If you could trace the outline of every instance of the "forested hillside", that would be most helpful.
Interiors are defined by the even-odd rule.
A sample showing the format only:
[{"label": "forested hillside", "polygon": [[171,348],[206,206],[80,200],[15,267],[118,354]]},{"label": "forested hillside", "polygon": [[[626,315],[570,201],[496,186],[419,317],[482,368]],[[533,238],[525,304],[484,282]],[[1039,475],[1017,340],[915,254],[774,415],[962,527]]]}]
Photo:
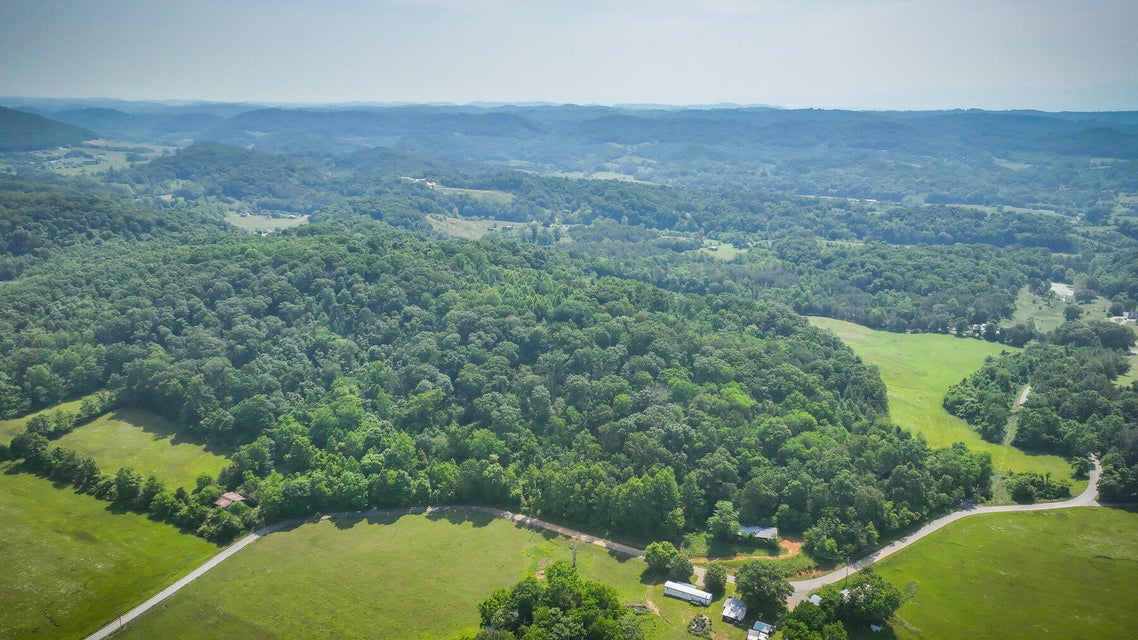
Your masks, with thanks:
[{"label": "forested hillside", "polygon": [[98,136],[92,131],[53,120],[37,115],[7,108],[0,106],[0,152],[37,150],[52,147],[75,144]]},{"label": "forested hillside", "polygon": [[[211,112],[212,137],[252,148],[203,141],[147,163],[133,162],[86,179],[52,177],[22,169],[0,182],[0,415],[15,416],[94,392],[79,414],[38,418],[3,451],[41,474],[220,541],[260,522],[335,510],[442,503],[493,504],[633,537],[674,539],[702,528],[725,501],[743,519],[801,535],[812,558],[832,563],[961,503],[989,496],[993,462],[961,445],[935,451],[889,419],[881,377],[831,334],[810,327],[799,314],[820,314],[894,331],[932,331],[1029,347],[990,366],[950,393],[946,405],[996,441],[1004,436],[1015,386],[1030,379],[1040,390],[1018,413],[1017,445],[1069,455],[1104,453],[1119,496],[1129,495],[1131,391],[1119,391],[1112,380],[1126,371],[1118,325],[1074,323],[1042,337],[1031,323],[1012,324],[1021,291],[1046,295],[1051,282],[1072,282],[1083,301],[1105,294],[1119,311],[1133,309],[1138,299],[1129,278],[1137,243],[1127,229],[1133,119],[1119,115],[860,114],[755,110],[627,113],[601,108],[408,109]],[[174,421],[183,437],[234,448],[229,468],[182,491],[52,446],[51,440],[113,405],[146,408]],[[937,181],[967,175],[968,189],[992,190],[994,206],[932,204]],[[309,223],[276,233],[240,234],[222,220],[254,215],[298,218]],[[591,170],[619,174],[612,152],[670,185],[584,178]],[[445,238],[443,229],[477,222],[490,232],[482,239]],[[874,180],[902,180],[890,203],[868,200]],[[229,511],[210,507],[221,490],[238,490],[250,501]],[[1047,210],[1010,207],[1021,189]],[[1103,127],[1120,135],[1116,147],[1095,136]],[[1060,171],[1063,190],[1039,190]],[[1091,171],[1090,153],[1113,159]],[[142,120],[91,112],[113,123]],[[1068,367],[1094,373],[1065,380]]]}]

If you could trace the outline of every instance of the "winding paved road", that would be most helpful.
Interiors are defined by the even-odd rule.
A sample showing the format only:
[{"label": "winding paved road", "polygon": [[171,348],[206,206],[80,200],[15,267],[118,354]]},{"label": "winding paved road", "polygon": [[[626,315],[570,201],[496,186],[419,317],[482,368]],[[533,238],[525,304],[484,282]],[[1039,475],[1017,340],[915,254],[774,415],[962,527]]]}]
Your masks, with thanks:
[{"label": "winding paved road", "polygon": [[1092,458],[1092,468],[1089,473],[1089,480],[1086,489],[1076,497],[1061,502],[1014,505],[988,506],[967,508],[957,511],[928,523],[916,531],[893,542],[844,568],[839,569],[825,575],[805,580],[791,582],[794,592],[787,601],[791,607],[808,597],[810,593],[824,586],[844,579],[849,573],[853,573],[882,559],[912,544],[951,523],[966,517],[980,514],[1034,511],[1100,505],[1096,498],[1101,469],[1097,459]]},{"label": "winding paved road", "polygon": [[[299,523],[350,517],[390,516],[452,511],[486,514],[531,528],[549,531],[633,557],[644,557],[643,551],[626,545],[587,534],[525,515],[488,507],[455,505],[439,507],[419,507],[335,513],[308,520],[295,520],[278,523],[252,533],[225,549],[181,579],[89,636],[84,640],[102,640],[160,603],[237,552],[268,534]],[[913,533],[901,538],[844,568],[819,577],[793,582],[794,592],[788,600],[791,607],[808,597],[810,593],[824,586],[835,582],[908,546],[950,523],[965,517],[979,514],[1044,510],[1099,505],[1096,499],[1098,482],[1101,473],[1098,461],[1093,459],[1087,488],[1078,496],[1063,502],[966,508],[933,521]],[[696,567],[696,573],[702,583],[704,574],[703,567]]]}]

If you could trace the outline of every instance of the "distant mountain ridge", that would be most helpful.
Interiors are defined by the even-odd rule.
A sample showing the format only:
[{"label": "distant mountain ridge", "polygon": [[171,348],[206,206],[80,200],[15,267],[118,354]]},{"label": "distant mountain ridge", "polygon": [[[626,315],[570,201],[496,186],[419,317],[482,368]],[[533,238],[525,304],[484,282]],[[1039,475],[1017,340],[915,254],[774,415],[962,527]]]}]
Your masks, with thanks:
[{"label": "distant mountain ridge", "polygon": [[0,151],[29,151],[76,144],[98,137],[93,131],[61,122],[31,113],[0,107]]}]

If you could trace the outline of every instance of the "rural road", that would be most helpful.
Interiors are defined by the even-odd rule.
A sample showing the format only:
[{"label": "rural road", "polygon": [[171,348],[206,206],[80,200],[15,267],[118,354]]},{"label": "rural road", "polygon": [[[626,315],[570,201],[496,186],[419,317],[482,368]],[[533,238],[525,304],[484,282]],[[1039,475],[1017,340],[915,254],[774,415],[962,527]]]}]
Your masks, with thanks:
[{"label": "rural road", "polygon": [[545,530],[631,556],[643,558],[644,554],[642,550],[581,532],[525,515],[488,507],[454,505],[435,507],[431,506],[334,513],[307,520],[294,520],[277,523],[250,534],[223,550],[187,575],[136,607],[130,610],[94,633],[86,637],[85,640],[102,640],[154,607],[234,554],[268,534],[296,524],[342,518],[357,518],[373,516],[393,516],[431,513],[449,511],[483,513],[531,528]]},{"label": "rural road", "polygon": [[[84,640],[102,640],[160,603],[237,552],[268,534],[286,527],[301,523],[350,517],[389,516],[420,514],[448,511],[483,513],[531,528],[549,531],[633,557],[644,557],[643,550],[587,534],[525,515],[488,507],[455,505],[436,507],[418,507],[335,513],[308,520],[296,520],[277,523],[250,534],[225,549],[181,579],[89,636]],[[1078,496],[1063,502],[966,508],[932,521],[913,533],[901,538],[842,569],[812,579],[790,582],[795,590],[788,600],[791,607],[808,597],[810,593],[824,586],[835,582],[908,546],[950,523],[965,517],[981,514],[1045,510],[1098,505],[1096,498],[1098,482],[1101,472],[1098,460],[1093,458],[1087,488]],[[696,567],[695,571],[701,583],[705,572],[704,567]],[[734,582],[734,577],[729,575],[729,581]]]},{"label": "rural road", "polygon": [[928,523],[916,531],[893,542],[844,568],[839,569],[825,575],[805,580],[790,582],[795,590],[788,600],[791,607],[809,597],[810,593],[826,585],[842,580],[846,576],[874,563],[910,545],[949,524],[966,517],[980,514],[1035,511],[1099,505],[1096,497],[1101,468],[1097,460],[1092,457],[1092,468],[1089,473],[1089,480],[1086,489],[1076,497],[1060,502],[1019,505],[988,506],[967,508],[957,511]]}]

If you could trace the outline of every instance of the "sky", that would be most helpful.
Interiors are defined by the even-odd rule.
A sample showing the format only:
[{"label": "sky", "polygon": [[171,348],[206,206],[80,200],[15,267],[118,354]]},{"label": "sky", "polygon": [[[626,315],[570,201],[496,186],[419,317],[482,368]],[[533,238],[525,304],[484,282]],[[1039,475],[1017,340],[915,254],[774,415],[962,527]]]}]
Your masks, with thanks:
[{"label": "sky", "polygon": [[357,102],[542,102],[592,104],[762,104],[796,108],[905,109],[959,108],[1073,110],[1138,110],[1138,0],[321,0],[0,0],[0,96],[324,103]]}]

